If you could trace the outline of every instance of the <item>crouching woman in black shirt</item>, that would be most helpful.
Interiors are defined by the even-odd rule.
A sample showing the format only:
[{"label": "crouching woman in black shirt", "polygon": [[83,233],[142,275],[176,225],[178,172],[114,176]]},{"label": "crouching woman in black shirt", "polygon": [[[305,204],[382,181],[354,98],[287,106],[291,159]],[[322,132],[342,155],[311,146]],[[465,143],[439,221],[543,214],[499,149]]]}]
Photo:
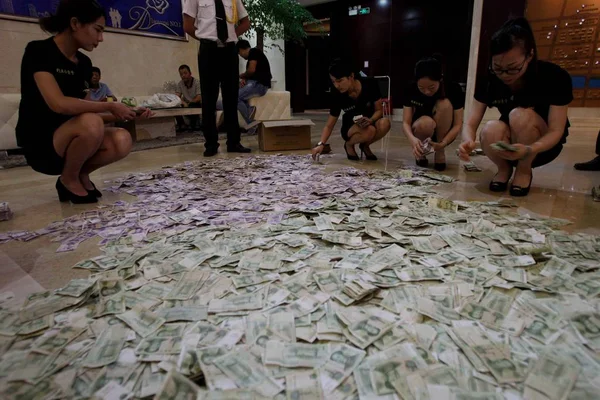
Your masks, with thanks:
[{"label": "crouching woman in black shirt", "polygon": [[439,171],[446,170],[445,154],[444,149],[456,139],[462,127],[465,99],[461,88],[457,83],[444,81],[442,63],[436,58],[430,57],[420,60],[415,66],[415,81],[410,83],[404,94],[403,129],[412,146],[417,165],[425,168],[427,164],[425,140],[430,139],[435,161],[434,168]]},{"label": "crouching woman in black shirt", "polygon": [[334,90],[332,90],[330,114],[322,133],[321,140],[312,151],[313,158],[322,153],[342,111],[344,111],[341,135],[345,142],[344,147],[348,159],[356,161],[360,159],[354,147],[358,143],[361,150],[361,156],[365,155],[367,160],[378,160],[369,147],[373,143],[381,139],[390,131],[391,125],[389,119],[383,118],[383,100],[377,83],[374,79],[355,77],[350,65],[341,61],[336,61],[331,66],[329,71]]},{"label": "crouching woman in black shirt", "polygon": [[[136,119],[136,112],[123,104],[84,101],[92,74],[92,61],[78,49],[91,51],[102,42],[105,23],[105,11],[96,0],[61,0],[56,15],[40,19],[41,29],[56,35],[44,40],[31,42],[27,45],[21,66],[21,100],[16,131],[18,145],[23,148],[28,164],[36,171],[50,175],[60,175],[56,183],[56,187],[60,201],[70,201],[74,203],[94,203],[101,195],[89,178],[91,172],[123,158],[130,152],[132,144],[131,135],[124,129],[104,127],[104,122]],[[140,110],[142,118],[150,116],[149,110]]]},{"label": "crouching woman in black shirt", "polygon": [[[500,120],[488,122],[482,130],[480,140],[484,153],[498,166],[498,172],[489,185],[490,191],[501,192],[506,190],[515,169],[510,191],[511,196],[526,196],[529,192],[533,176],[532,168],[544,165],[554,160],[560,153],[568,135],[569,122],[567,116],[568,105],[572,100],[572,82],[568,73],[553,63],[538,60],[536,46],[533,33],[529,24],[523,17],[508,21],[492,38],[491,47],[491,63],[487,82],[478,82],[472,110],[463,130],[463,141],[459,149],[460,158],[468,162],[470,153],[475,147],[476,131],[482,120],[487,107],[497,107],[501,114]],[[504,142],[512,145],[511,151],[499,150],[491,145],[498,142]]]}]

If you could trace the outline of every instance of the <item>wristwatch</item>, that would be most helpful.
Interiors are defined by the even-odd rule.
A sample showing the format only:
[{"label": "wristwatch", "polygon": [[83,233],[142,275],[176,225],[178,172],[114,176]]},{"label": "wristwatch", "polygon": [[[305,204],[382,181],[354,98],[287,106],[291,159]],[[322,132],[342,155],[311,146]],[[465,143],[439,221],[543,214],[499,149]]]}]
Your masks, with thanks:
[{"label": "wristwatch", "polygon": [[321,141],[320,141],[317,143],[317,147],[321,146],[325,146],[327,144]]}]

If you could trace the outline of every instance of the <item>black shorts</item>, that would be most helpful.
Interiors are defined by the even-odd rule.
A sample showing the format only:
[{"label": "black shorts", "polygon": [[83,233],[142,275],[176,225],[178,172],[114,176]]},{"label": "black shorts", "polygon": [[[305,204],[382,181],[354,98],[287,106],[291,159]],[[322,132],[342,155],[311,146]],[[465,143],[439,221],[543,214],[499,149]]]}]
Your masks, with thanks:
[{"label": "black shorts", "polygon": [[432,108],[429,112],[425,112],[419,109],[420,110],[415,110],[414,114],[413,115],[413,123],[417,121],[420,118],[424,116],[426,116],[432,118],[433,118],[434,113]]},{"label": "black shorts", "polygon": [[353,122],[348,122],[344,121],[342,125],[341,131],[341,135],[344,141],[348,141],[349,139],[348,133],[351,128],[354,124]]},{"label": "black shorts", "polygon": [[28,147],[24,147],[24,154],[28,164],[34,170],[40,173],[48,175],[61,175],[64,167],[64,158],[57,154],[52,142]]},{"label": "black shorts", "polygon": [[341,135],[344,141],[348,141],[349,139],[348,133],[354,124],[354,122],[352,121],[348,122],[344,121],[342,125],[341,131]]},{"label": "black shorts", "polygon": [[[551,162],[558,157],[562,150],[567,137],[569,133],[569,125],[567,124],[562,138],[560,142],[552,148],[544,152],[538,153],[534,159],[532,163],[532,168],[536,168],[547,164]],[[509,125],[509,120],[508,116],[502,115],[499,120]],[[508,163],[514,167],[515,167],[519,160],[513,160]]]},{"label": "black shorts", "polygon": [[[561,152],[563,147],[562,143],[560,143],[548,150],[537,154],[532,163],[532,168],[536,168],[547,164],[551,162],[558,157]],[[518,164],[518,160],[512,160],[508,162],[514,167]]]},{"label": "black shorts", "polygon": [[[416,111],[414,115],[413,116],[413,124],[420,118],[424,116],[425,116],[429,117],[433,119],[433,108],[429,113],[420,111]],[[437,135],[435,131],[431,137],[431,141],[436,142],[437,142]]]}]

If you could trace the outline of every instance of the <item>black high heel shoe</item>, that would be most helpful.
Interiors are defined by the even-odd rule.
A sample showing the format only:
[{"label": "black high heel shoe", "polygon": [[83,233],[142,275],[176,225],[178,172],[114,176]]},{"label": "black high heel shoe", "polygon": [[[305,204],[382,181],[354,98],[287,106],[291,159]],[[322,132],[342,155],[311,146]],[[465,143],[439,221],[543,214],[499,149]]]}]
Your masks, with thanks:
[{"label": "black high heel shoe", "polygon": [[495,181],[493,180],[496,176],[493,178],[489,185],[489,190],[493,192],[502,192],[506,191],[508,187],[508,183],[513,173],[513,172],[512,168],[508,178],[506,182]]},{"label": "black high heel shoe", "polygon": [[102,193],[97,189],[94,183],[90,181],[90,182],[94,188],[93,190],[88,190],[86,189],[89,195],[97,198],[101,198],[102,197]]},{"label": "black high heel shoe", "polygon": [[344,145],[344,149],[347,155],[348,160],[354,161],[358,161],[361,159],[357,156],[359,155],[350,155],[346,146],[347,142],[345,142]]},{"label": "black high heel shoe", "polygon": [[97,202],[97,198],[89,194],[85,196],[80,196],[75,194],[71,192],[64,186],[59,177],[56,183],[56,188],[60,202],[70,202],[74,204],[89,204]]},{"label": "black high heel shoe", "polygon": [[360,144],[359,145],[359,149],[361,150],[361,154],[360,158],[362,159],[364,153],[366,160],[372,161],[376,161],[378,160],[377,156],[371,153],[372,154],[367,154],[365,151],[366,146],[362,143]]},{"label": "black high heel shoe", "polygon": [[511,196],[516,197],[523,197],[527,196],[530,190],[532,182],[533,174],[532,174],[530,178],[530,181],[528,186],[526,187],[522,187],[514,185],[511,185],[509,192]]},{"label": "black high heel shoe", "polygon": [[434,169],[437,171],[441,172],[446,170],[447,166],[445,156],[445,154],[442,149],[442,151],[435,152],[434,159]]},{"label": "black high heel shoe", "polygon": [[424,158],[416,159],[416,165],[423,168],[427,168],[429,164],[428,165],[428,160],[426,157],[422,157]]},{"label": "black high heel shoe", "polygon": [[489,185],[489,190],[493,192],[503,192],[507,190],[508,186],[508,181],[504,182],[491,181]]}]

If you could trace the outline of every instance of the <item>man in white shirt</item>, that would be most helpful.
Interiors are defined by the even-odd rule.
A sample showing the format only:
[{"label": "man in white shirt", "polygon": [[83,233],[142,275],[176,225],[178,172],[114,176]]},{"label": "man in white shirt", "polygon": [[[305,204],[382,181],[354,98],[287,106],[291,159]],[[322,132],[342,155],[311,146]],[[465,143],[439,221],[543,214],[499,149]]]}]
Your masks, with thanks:
[{"label": "man in white shirt", "polygon": [[[193,77],[189,66],[184,64],[179,67],[179,72],[181,80],[178,84],[178,86],[176,94],[181,98],[183,107],[196,108],[201,108],[202,104],[201,89],[199,80]],[[177,123],[177,132],[179,133],[188,130],[194,132],[199,125],[199,117],[195,115],[190,115],[185,118],[180,116],[176,117]],[[184,123],[189,119],[189,124]]]},{"label": "man in white shirt", "polygon": [[208,158],[217,154],[219,145],[215,114],[220,85],[222,94],[225,123],[227,131],[227,152],[248,153],[250,149],[243,147],[240,142],[240,131],[237,114],[239,71],[238,55],[236,47],[237,38],[247,31],[251,27],[247,12],[241,0],[187,0],[184,6],[184,29],[186,33],[200,41],[200,49],[198,57],[202,98],[203,128],[206,142],[204,156]]}]

